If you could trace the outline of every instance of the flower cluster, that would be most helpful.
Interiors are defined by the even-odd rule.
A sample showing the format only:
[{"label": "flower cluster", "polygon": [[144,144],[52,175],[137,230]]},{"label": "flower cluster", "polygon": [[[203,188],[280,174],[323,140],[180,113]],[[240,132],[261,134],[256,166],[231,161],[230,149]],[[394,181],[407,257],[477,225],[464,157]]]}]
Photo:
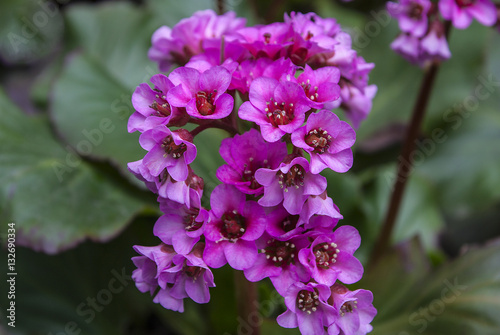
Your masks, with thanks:
[{"label": "flower cluster", "polygon": [[439,12],[443,19],[449,21],[458,29],[464,29],[468,27],[474,18],[483,25],[492,26],[497,22],[497,12],[494,4],[489,0],[441,0],[436,4],[428,0],[401,0],[397,3],[388,2],[387,7],[390,14],[398,20],[401,33],[391,45],[392,49],[410,62],[422,67],[430,62],[448,60],[451,56],[446,37],[445,24],[439,17]]},{"label": "flower cluster", "polygon": [[[154,233],[162,242],[156,247],[134,247],[141,256],[133,258],[136,267],[133,277],[139,290],[155,295],[154,301],[169,309],[183,311],[183,298],[188,297],[201,304],[210,300],[209,287],[215,286],[211,270],[228,264],[234,269],[243,271],[246,278],[253,282],[268,278],[283,297],[288,310],[277,319],[282,327],[299,327],[303,334],[318,334],[328,330],[329,334],[362,334],[371,330],[370,323],[376,313],[370,292],[361,290],[351,292],[338,283],[351,284],[362,278],[363,266],[353,255],[360,244],[360,236],[353,226],[336,227],[342,216],[326,191],[327,179],[320,174],[325,168],[341,173],[348,171],[353,163],[352,147],[355,141],[355,132],[351,125],[341,119],[331,110],[340,107],[353,126],[357,127],[370,111],[376,87],[368,84],[368,75],[373,66],[352,50],[350,38],[333,19],[324,19],[313,13],[285,15],[284,22],[249,27],[231,12],[219,16],[210,10],[195,13],[172,28],[162,27],[154,33],[149,57],[159,63],[160,70],[167,71],[173,64],[178,65],[169,75],[157,74],[151,78],[152,87],[145,83],[137,87],[132,98],[135,113],[129,119],[128,130],[140,132],[139,143],[147,152],[141,160],[129,164],[129,170],[157,195],[162,215],[154,225]],[[210,194],[210,209],[202,207],[204,181],[190,168],[197,155],[195,136],[207,128],[222,128],[232,135],[222,141],[219,151],[226,164],[219,167],[216,174],[221,183]],[[244,102],[235,107],[236,94]]]}]

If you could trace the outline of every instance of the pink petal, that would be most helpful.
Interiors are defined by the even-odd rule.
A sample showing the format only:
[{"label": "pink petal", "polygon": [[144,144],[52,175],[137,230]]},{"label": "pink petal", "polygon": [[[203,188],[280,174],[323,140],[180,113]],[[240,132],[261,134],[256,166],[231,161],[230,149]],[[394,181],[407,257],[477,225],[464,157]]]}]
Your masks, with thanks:
[{"label": "pink petal", "polygon": [[244,270],[253,266],[257,258],[257,249],[254,242],[245,241],[241,239],[234,243],[227,243],[224,249],[224,253],[228,263],[233,268],[237,270]]}]

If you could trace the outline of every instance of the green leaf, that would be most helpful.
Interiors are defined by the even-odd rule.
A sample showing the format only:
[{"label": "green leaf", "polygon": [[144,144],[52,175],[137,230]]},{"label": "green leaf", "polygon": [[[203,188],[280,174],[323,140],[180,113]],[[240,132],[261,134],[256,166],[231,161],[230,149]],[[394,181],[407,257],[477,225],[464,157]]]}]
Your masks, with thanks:
[{"label": "green leaf", "polygon": [[9,101],[4,93],[0,91],[0,168],[0,192],[6,203],[2,209],[3,216],[16,223],[18,230],[18,244],[32,247],[36,250],[53,253],[66,249],[87,238],[100,241],[108,240],[120,232],[131,219],[135,215],[145,207],[145,201],[130,193],[126,187],[115,183],[105,174],[95,170],[87,163],[81,160],[69,147],[65,148],[55,140],[51,133],[47,119],[42,117],[28,117]]},{"label": "green leaf", "polygon": [[[159,330],[166,334],[203,334],[195,330],[203,329],[205,324],[196,303],[187,304],[185,314],[166,310],[153,302],[150,294],[139,292],[130,276],[135,268],[131,258],[137,256],[131,245],[154,245],[160,241],[151,234],[154,217],[141,217],[128,227],[123,234],[109,243],[101,244],[88,241],[71,250],[55,255],[47,255],[17,246],[16,251],[16,329],[21,334],[42,335],[54,334],[82,334],[111,335],[128,334],[152,334]],[[1,292],[7,292],[6,271],[2,271],[0,286]],[[7,294],[1,294],[0,301],[1,306],[7,306]],[[6,259],[6,251],[2,248],[0,255],[2,262]],[[160,318],[167,320],[162,327]]]},{"label": "green leaf", "polygon": [[[419,260],[421,253],[413,247],[388,255],[387,259],[382,259],[376,267],[366,274],[360,286],[372,290],[375,298],[374,303],[378,310],[378,314],[373,323],[373,334],[400,335],[427,334],[471,334],[492,335],[500,332],[500,273],[498,266],[500,259],[500,244],[498,240],[480,248],[472,248],[455,260],[429,273]],[[406,260],[408,254],[413,255],[413,261]]]}]

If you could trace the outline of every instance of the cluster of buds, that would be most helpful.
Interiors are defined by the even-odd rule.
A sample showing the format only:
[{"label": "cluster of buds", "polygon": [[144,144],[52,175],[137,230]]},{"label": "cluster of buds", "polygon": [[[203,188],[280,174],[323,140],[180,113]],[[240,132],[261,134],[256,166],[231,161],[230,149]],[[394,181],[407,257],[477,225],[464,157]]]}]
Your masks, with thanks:
[{"label": "cluster of buds", "polygon": [[[362,334],[371,330],[370,323],[376,313],[371,292],[364,290],[350,291],[341,284],[352,284],[362,278],[363,266],[353,255],[361,243],[359,233],[351,226],[335,227],[342,216],[326,191],[327,179],[320,174],[325,168],[341,173],[349,170],[353,163],[352,145],[355,141],[355,132],[352,126],[338,117],[331,109],[339,108],[356,129],[369,112],[376,87],[368,84],[368,74],[373,67],[351,49],[351,39],[333,19],[324,19],[313,13],[285,15],[284,22],[249,27],[231,12],[219,16],[210,10],[195,12],[192,17],[182,20],[173,28],[161,27],[153,35],[149,57],[159,63],[160,70],[166,72],[174,64],[178,66],[169,75],[157,74],[151,78],[152,87],[143,82],[134,92],[132,102],[136,111],[129,119],[128,130],[141,132],[139,143],[147,152],[143,159],[129,164],[129,170],[157,195],[163,214],[154,225],[154,233],[162,242],[156,247],[135,246],[140,256],[132,258],[136,266],[133,277],[139,290],[153,294],[154,301],[169,309],[183,312],[183,299],[188,297],[200,304],[210,300],[209,288],[215,285],[211,269],[229,264],[233,269],[242,271],[249,281],[256,282],[268,277],[278,292],[285,298],[286,312],[278,317],[278,324],[290,328],[299,327],[303,334],[319,334],[327,330],[331,334]],[[214,127],[226,130],[231,136],[222,141],[219,152],[226,163],[218,168],[216,174],[221,183],[210,193],[210,209],[203,208],[201,201],[205,184],[190,166],[198,153],[193,139],[203,130]],[[236,94],[244,102],[235,107]]]},{"label": "cluster of buds", "polygon": [[423,67],[434,61],[443,61],[449,59],[451,55],[447,41],[445,24],[439,16],[439,12],[443,19],[449,21],[458,29],[464,29],[468,27],[474,18],[483,25],[492,26],[497,22],[497,12],[494,4],[489,0],[440,0],[437,4],[427,0],[401,0],[397,3],[387,2],[387,8],[390,14],[398,20],[401,33],[391,45],[392,49],[410,62]]}]

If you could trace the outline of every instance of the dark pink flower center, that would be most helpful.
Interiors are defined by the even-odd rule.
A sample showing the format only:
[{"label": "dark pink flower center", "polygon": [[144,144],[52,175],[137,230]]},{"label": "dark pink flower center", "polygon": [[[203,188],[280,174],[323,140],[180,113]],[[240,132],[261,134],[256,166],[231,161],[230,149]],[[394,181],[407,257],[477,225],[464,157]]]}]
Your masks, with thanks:
[{"label": "dark pink flower center", "polygon": [[194,279],[195,279],[201,275],[203,268],[195,266],[189,266],[185,265],[183,269],[186,275]]},{"label": "dark pink flower center", "polygon": [[274,103],[272,97],[270,102],[267,102],[267,107],[265,109],[266,114],[270,122],[274,127],[278,127],[278,125],[285,125],[290,123],[294,118],[294,113],[293,102],[287,105],[283,102],[281,103],[275,102]]},{"label": "dark pink flower center", "polygon": [[474,0],[456,0],[457,5],[462,8],[464,7],[468,7],[473,5],[476,1]]},{"label": "dark pink flower center", "polygon": [[157,112],[152,114],[150,115],[152,116],[166,117],[170,116],[171,112],[171,108],[170,104],[166,101],[166,95],[160,90],[155,88],[154,91],[156,92],[155,99],[149,107],[153,109]]},{"label": "dark pink flower center", "polygon": [[296,228],[299,219],[299,215],[288,215],[281,223],[281,228],[284,230],[282,231],[288,232]]},{"label": "dark pink flower center", "polygon": [[273,239],[268,240],[266,248],[261,249],[261,253],[265,254],[267,259],[275,265],[275,266],[280,267],[293,263],[297,253],[296,246],[292,243],[285,241],[280,241]]},{"label": "dark pink flower center", "polygon": [[208,115],[212,115],[215,111],[214,101],[217,93],[217,90],[214,89],[213,91],[208,93],[203,91],[201,91],[197,92],[196,97],[196,103],[197,109],[201,115],[205,116]]},{"label": "dark pink flower center", "polygon": [[264,40],[264,42],[267,44],[271,43],[271,39],[272,35],[269,33],[265,33],[263,34]]},{"label": "dark pink flower center", "polygon": [[323,154],[330,146],[332,136],[325,130],[321,128],[317,128],[312,130],[307,133],[304,139],[306,143],[310,146],[314,148],[314,153]]},{"label": "dark pink flower center", "polygon": [[300,310],[309,314],[316,312],[319,304],[319,297],[316,289],[315,288],[313,293],[307,290],[302,290],[298,293],[297,300],[296,299],[297,306]]},{"label": "dark pink flower center", "polygon": [[195,208],[193,208],[188,210],[188,212],[184,217],[183,223],[184,223],[186,232],[187,231],[194,231],[200,229],[203,223],[204,222],[200,222],[196,221],[197,216],[198,217],[199,213],[199,209]]},{"label": "dark pink flower center", "polygon": [[313,253],[316,259],[317,266],[324,269],[328,269],[332,264],[336,263],[336,259],[338,255],[339,251],[337,244],[332,242],[333,243],[322,243],[315,246],[313,250]]},{"label": "dark pink flower center", "polygon": [[341,306],[340,311],[340,315],[343,316],[347,313],[352,313],[357,307],[357,301],[347,301]]},{"label": "dark pink flower center", "polygon": [[262,186],[258,183],[255,178],[255,173],[258,169],[262,168],[266,168],[270,169],[271,168],[268,162],[268,160],[265,160],[260,163],[255,161],[253,157],[250,157],[247,163],[244,164],[244,168],[242,177],[243,181],[248,182],[250,182],[249,188],[252,189],[256,189]]},{"label": "dark pink flower center", "polygon": [[314,37],[314,34],[309,31],[308,31],[306,36],[305,39],[306,41],[312,39],[310,38]]},{"label": "dark pink flower center", "polygon": [[286,193],[288,187],[293,187],[298,188],[304,185],[304,180],[305,170],[301,165],[296,164],[290,168],[289,172],[285,174],[279,170],[278,175],[278,182],[281,188],[285,188]]},{"label": "dark pink flower center", "polygon": [[316,86],[312,87],[308,78],[306,82],[299,83],[303,88],[306,95],[310,100],[315,101],[318,97],[319,96],[318,91],[318,86]]},{"label": "dark pink flower center", "polygon": [[414,3],[411,4],[408,10],[407,15],[411,18],[415,20],[421,20],[423,12],[424,9],[422,5],[419,4],[414,2]]},{"label": "dark pink flower center", "polygon": [[224,238],[231,240],[235,240],[241,237],[245,233],[246,229],[246,221],[244,217],[239,214],[235,211],[231,212],[227,212],[222,216],[222,220],[221,233]]},{"label": "dark pink flower center", "polygon": [[187,149],[187,147],[185,143],[180,143],[179,145],[175,144],[175,143],[171,135],[168,135],[163,141],[161,145],[163,147],[165,152],[164,157],[168,155],[172,155],[172,157],[177,159],[180,158]]}]

